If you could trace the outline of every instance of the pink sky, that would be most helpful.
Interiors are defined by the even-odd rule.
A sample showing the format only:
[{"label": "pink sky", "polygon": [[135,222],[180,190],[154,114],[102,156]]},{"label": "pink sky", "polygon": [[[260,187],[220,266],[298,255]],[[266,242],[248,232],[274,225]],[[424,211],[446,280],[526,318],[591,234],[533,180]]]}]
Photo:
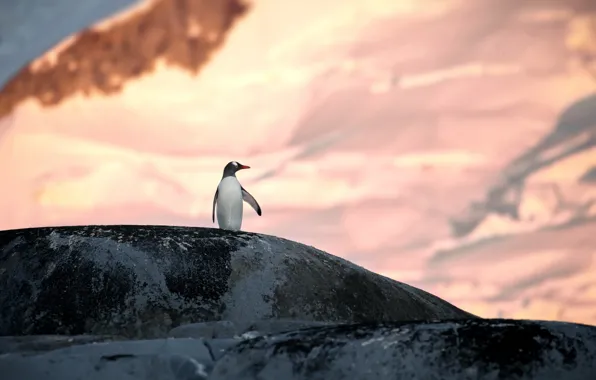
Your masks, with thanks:
[{"label": "pink sky", "polygon": [[[253,168],[239,173],[239,179],[264,208],[262,218],[246,207],[243,229],[288,238],[326,250],[377,272],[428,290],[471,312],[488,317],[559,319],[596,324],[596,290],[593,225],[583,225],[547,233],[538,229],[564,221],[566,215],[553,214],[550,195],[544,195],[543,186],[556,181],[571,196],[589,197],[593,189],[576,181],[596,159],[593,150],[531,177],[522,206],[522,220],[516,222],[493,215],[470,238],[452,239],[447,220],[483,196],[505,166],[551,130],[559,113],[570,103],[594,90],[594,82],[574,64],[566,43],[567,26],[578,16],[563,1],[548,8],[511,8],[508,2],[483,1],[483,7],[460,1],[353,0],[297,1],[260,0],[231,33],[224,47],[197,78],[162,64],[154,73],[128,84],[118,96],[76,96],[53,108],[43,108],[31,99],[0,121],[0,175],[6,185],[0,188],[0,229],[69,224],[169,224],[215,227],[211,222],[211,201],[225,163],[235,159]],[[438,252],[495,234],[506,234],[504,240],[481,244],[447,257]],[[509,15],[490,29],[489,20]],[[522,32],[535,27],[535,34]]]}]

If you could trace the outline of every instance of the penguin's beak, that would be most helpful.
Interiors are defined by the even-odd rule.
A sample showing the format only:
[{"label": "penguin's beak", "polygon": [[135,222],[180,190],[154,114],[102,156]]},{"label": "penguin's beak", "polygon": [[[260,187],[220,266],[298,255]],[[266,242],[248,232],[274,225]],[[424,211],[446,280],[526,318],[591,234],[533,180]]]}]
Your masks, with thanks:
[{"label": "penguin's beak", "polygon": [[238,169],[239,170],[245,169],[249,169],[250,167],[251,166],[247,166],[245,165],[239,164]]}]

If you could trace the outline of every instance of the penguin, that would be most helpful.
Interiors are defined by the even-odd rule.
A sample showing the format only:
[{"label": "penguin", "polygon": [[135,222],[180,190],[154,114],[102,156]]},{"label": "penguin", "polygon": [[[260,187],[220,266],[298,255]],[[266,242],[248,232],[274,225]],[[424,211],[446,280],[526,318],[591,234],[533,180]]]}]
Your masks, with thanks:
[{"label": "penguin", "polygon": [[235,161],[231,161],[224,168],[222,178],[218,186],[213,199],[212,220],[215,223],[215,210],[217,204],[217,216],[219,228],[229,230],[237,231],[241,229],[243,214],[243,201],[247,202],[256,212],[259,216],[263,215],[261,209],[258,203],[252,195],[245,189],[242,186],[236,177],[236,172],[243,169],[249,169],[250,167],[239,163]]}]

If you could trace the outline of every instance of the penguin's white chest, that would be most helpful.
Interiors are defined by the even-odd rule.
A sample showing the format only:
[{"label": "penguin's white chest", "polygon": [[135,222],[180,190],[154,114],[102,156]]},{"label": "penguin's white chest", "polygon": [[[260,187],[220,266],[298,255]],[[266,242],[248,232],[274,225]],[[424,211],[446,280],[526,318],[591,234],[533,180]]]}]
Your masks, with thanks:
[{"label": "penguin's white chest", "polygon": [[234,230],[240,230],[242,224],[243,212],[243,200],[241,186],[237,179],[234,177],[227,177],[222,180],[218,186],[217,212],[217,219],[219,227],[223,229]]}]

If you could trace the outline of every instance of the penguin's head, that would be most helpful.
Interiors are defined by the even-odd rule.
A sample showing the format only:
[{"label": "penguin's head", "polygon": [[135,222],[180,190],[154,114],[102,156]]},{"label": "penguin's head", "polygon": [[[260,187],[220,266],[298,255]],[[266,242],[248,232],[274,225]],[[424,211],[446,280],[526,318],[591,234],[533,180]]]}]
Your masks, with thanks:
[{"label": "penguin's head", "polygon": [[225,166],[223,174],[224,177],[229,176],[233,176],[238,171],[244,169],[248,169],[251,167],[242,164],[236,161],[231,161]]}]

